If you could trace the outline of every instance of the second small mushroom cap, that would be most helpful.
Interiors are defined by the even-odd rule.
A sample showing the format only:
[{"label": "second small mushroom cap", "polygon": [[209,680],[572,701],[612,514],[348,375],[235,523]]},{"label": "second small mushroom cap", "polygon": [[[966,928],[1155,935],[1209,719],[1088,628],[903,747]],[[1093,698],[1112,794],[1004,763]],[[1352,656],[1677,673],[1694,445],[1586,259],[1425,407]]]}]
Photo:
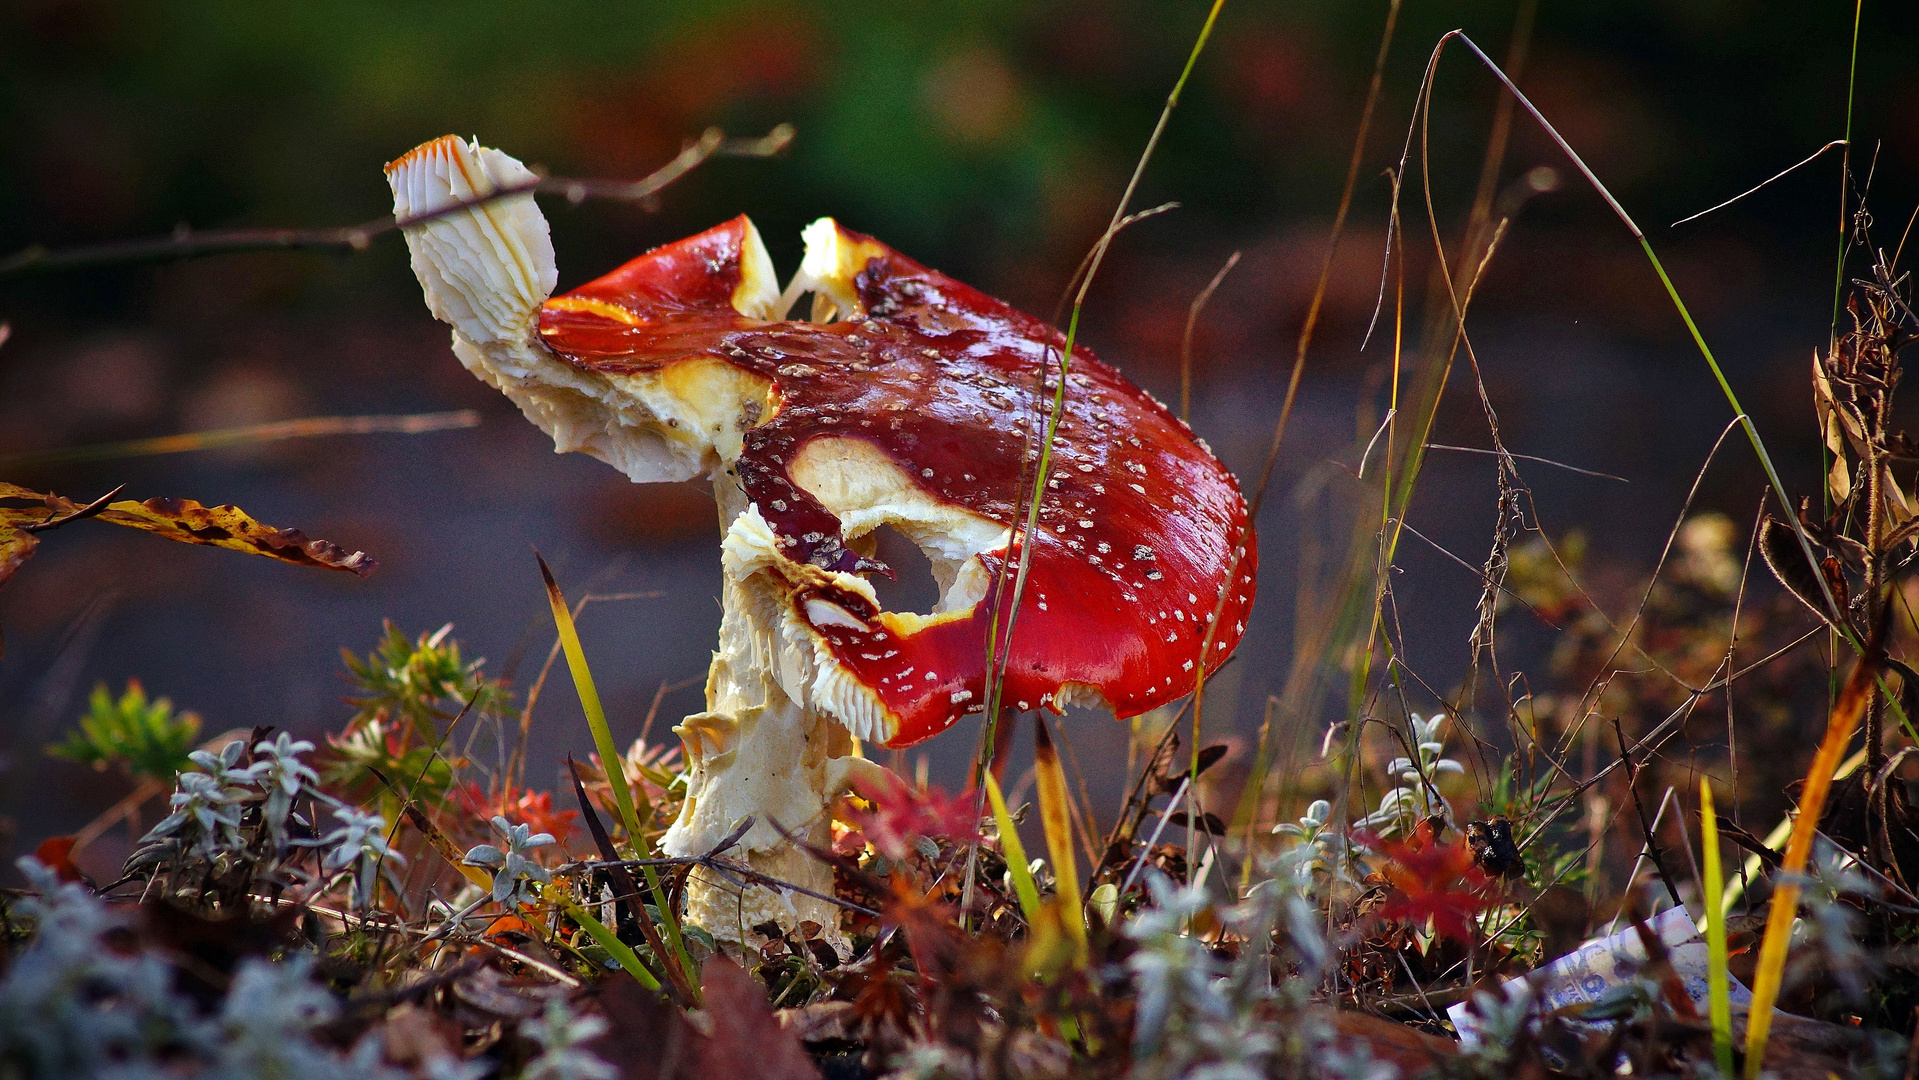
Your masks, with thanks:
[{"label": "second small mushroom cap", "polygon": [[[929,738],[985,704],[992,580],[1018,564],[1023,477],[1031,477],[1056,381],[1061,338],[1051,327],[826,218],[809,227],[802,271],[782,297],[756,231],[745,216],[655,250],[541,308],[538,339],[574,370],[607,378],[648,407],[621,422],[647,425],[666,479],[721,467],[731,473],[748,505],[728,531],[728,573],[773,575],[785,605],[783,635],[805,638],[818,665],[809,696],[857,735],[898,748]],[[1006,675],[1003,702],[1020,709],[1103,703],[1127,718],[1190,691],[1209,623],[1223,592],[1223,616],[1203,659],[1209,671],[1229,656],[1243,635],[1256,577],[1245,502],[1232,476],[1166,407],[1082,349],[1076,349]],[[931,615],[883,610],[861,572],[882,568],[852,545],[877,526],[892,525],[927,552],[944,597]],[[815,322],[781,319],[792,297],[813,293]]]}]

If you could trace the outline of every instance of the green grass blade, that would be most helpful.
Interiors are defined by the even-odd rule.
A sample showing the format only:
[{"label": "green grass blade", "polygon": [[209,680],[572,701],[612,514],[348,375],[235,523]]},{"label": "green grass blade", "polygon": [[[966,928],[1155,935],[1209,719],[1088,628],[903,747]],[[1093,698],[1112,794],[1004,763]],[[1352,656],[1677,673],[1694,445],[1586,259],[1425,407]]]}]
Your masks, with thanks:
[{"label": "green grass blade", "polygon": [[1702,776],[1700,783],[1700,807],[1702,819],[1703,875],[1704,904],[1707,915],[1709,1016],[1712,1029],[1715,1060],[1722,1078],[1732,1078],[1734,1065],[1731,1027],[1726,920],[1721,908],[1724,882],[1721,860],[1717,819],[1709,781]]},{"label": "green grass blade", "polygon": [[1040,900],[1025,851],[998,784],[988,769],[984,779],[994,818],[1000,837],[1002,852],[1007,862],[1015,891],[1028,924],[1032,926],[1039,917]]},{"label": "green grass blade", "polygon": [[546,891],[548,899],[553,900],[599,944],[621,964],[622,968],[645,988],[656,993],[661,992],[662,984],[645,965],[633,950],[623,942],[607,927],[588,913],[561,889],[549,885]]},{"label": "green grass blade", "polygon": [[[635,855],[646,855],[639,816],[624,776],[621,757],[612,738],[602,705],[569,608],[547,565],[536,554],[568,665],[620,816]],[[675,954],[675,958],[687,973],[690,985],[698,987],[698,968],[685,946],[678,922],[654,868],[647,866],[642,868],[661,920],[666,939]]]},{"label": "green grass blade", "polygon": [[686,985],[693,995],[693,1007],[702,1007],[698,966],[686,948],[680,926],[655,869],[651,866],[641,866],[643,874],[660,916],[666,942],[675,954],[675,959],[687,976]]},{"label": "green grass blade", "polygon": [[1836,338],[1843,290],[1847,246],[1848,214],[1848,187],[1857,75],[1858,44],[1863,13],[1863,0],[1855,0],[1855,16],[1852,30],[1844,136],[1845,147],[1842,153],[1838,223],[1838,239],[1834,290],[1831,319],[1831,331]]},{"label": "green grass blade", "polygon": [[641,826],[622,769],[623,760],[615,744],[569,608],[547,564],[536,554],[565,657],[621,820],[628,832],[629,842],[638,854],[644,855]]}]

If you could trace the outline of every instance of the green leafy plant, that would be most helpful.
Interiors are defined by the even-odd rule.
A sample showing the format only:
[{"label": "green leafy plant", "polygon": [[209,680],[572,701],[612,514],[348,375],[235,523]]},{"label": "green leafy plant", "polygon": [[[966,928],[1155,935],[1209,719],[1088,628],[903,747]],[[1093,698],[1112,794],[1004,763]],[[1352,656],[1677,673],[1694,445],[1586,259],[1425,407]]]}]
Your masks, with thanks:
[{"label": "green leafy plant", "polygon": [[438,738],[438,724],[449,721],[470,703],[473,711],[485,711],[503,705],[508,694],[503,685],[480,674],[484,659],[464,660],[458,641],[451,637],[452,623],[411,640],[389,619],[378,647],[362,660],[346,649],[341,650],[350,678],[361,693],[347,700],[358,708],[352,723],[405,721],[427,738]]},{"label": "green leafy plant", "polygon": [[[342,649],[348,677],[358,692],[347,700],[358,709],[340,735],[328,737],[332,756],[322,773],[325,783],[352,791],[369,790],[376,772],[406,786],[415,798],[439,802],[453,783],[454,764],[440,754],[441,743],[463,711],[479,715],[498,712],[509,704],[512,696],[504,683],[481,674],[483,659],[466,660],[449,624],[411,639],[389,619],[377,648],[364,658]],[[383,806],[390,818],[399,811],[397,804]]]},{"label": "green leafy plant", "polygon": [[91,765],[100,770],[118,766],[134,777],[167,782],[190,765],[189,757],[202,726],[201,717],[189,711],[175,712],[171,701],[164,697],[149,699],[139,680],[130,680],[124,693],[115,699],[103,683],[96,686],[91,696],[88,711],[65,741],[46,748],[52,756]]}]

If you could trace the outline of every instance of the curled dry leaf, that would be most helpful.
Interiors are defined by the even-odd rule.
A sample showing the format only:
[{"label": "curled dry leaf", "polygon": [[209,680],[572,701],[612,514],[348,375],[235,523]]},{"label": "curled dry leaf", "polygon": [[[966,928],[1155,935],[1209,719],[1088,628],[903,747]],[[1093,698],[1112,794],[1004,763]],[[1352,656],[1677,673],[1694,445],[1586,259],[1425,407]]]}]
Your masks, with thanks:
[{"label": "curled dry leaf", "polygon": [[0,585],[29,558],[39,543],[37,532],[60,526],[78,515],[145,531],[179,542],[213,546],[265,556],[289,563],[350,572],[366,577],[378,564],[362,551],[350,552],[328,541],[312,539],[298,529],[280,529],[261,523],[233,505],[209,507],[191,499],[157,498],[140,502],[122,499],[88,515],[89,506],[55,494],[38,492],[12,484],[0,483],[0,503],[23,502],[37,504],[27,507],[0,505]]},{"label": "curled dry leaf", "polygon": [[279,529],[263,524],[232,505],[207,507],[191,499],[157,498],[142,502],[120,501],[111,504],[97,516],[100,520],[146,531],[180,542],[208,545],[270,557],[290,563],[351,572],[363,577],[371,573],[378,564],[363,552],[350,552],[328,541],[311,539],[298,529]]},{"label": "curled dry leaf", "polygon": [[0,481],[0,585],[4,585],[38,548],[41,533],[88,516],[105,522],[150,532],[174,541],[227,548],[295,564],[351,572],[364,577],[378,566],[365,552],[349,552],[327,541],[311,539],[298,529],[280,529],[265,525],[232,505],[208,507],[189,499],[156,498],[142,502],[123,500],[104,505],[78,503],[64,497]]}]

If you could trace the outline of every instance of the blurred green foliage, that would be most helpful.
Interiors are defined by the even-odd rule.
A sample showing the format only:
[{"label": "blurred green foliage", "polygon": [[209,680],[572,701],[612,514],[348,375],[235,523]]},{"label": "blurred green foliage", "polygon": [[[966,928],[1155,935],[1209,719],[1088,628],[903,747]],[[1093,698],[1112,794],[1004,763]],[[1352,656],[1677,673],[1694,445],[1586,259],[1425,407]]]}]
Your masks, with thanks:
[{"label": "blurred green foliage", "polygon": [[[991,288],[1019,278],[1029,264],[1069,269],[1101,224],[1209,5],[1200,0],[1063,0],[965,3],[682,0],[641,5],[353,1],[265,5],[228,0],[20,0],[0,14],[0,247],[73,242],[195,225],[340,223],[374,216],[388,203],[377,165],[431,136],[468,133],[564,175],[640,176],[710,123],[748,134],[791,120],[801,133],[789,161],[717,164],[671,194],[662,219],[623,209],[555,214],[563,245],[591,254],[561,260],[576,281],[638,250],[747,209],[760,219],[778,258],[797,252],[796,226],[826,212]],[[1743,188],[1840,133],[1851,5],[1620,2],[1541,5],[1525,82],[1630,202],[1689,212]],[[1219,232],[1331,211],[1385,12],[1385,2],[1241,0],[1230,4],[1142,196],[1181,199],[1183,218]],[[1394,155],[1425,55],[1444,30],[1463,26],[1497,56],[1505,50],[1518,0],[1405,5],[1369,178]],[[1911,5],[1867,4],[1857,129],[1868,138],[1919,128],[1919,99],[1897,60],[1919,42]],[[1491,81],[1455,57],[1441,70],[1434,127],[1435,175],[1470,192],[1489,114]],[[1893,138],[1892,150],[1919,166],[1918,138]],[[1522,132],[1520,167],[1550,156]],[[397,244],[392,252],[370,274],[399,270]]]},{"label": "blurred green foliage", "polygon": [[202,725],[200,717],[191,712],[175,713],[168,697],[149,699],[140,681],[131,679],[124,694],[116,699],[104,684],[96,685],[89,702],[89,710],[64,742],[47,747],[49,754],[104,770],[111,766],[121,768],[133,776],[167,782],[190,764],[189,756]]}]

